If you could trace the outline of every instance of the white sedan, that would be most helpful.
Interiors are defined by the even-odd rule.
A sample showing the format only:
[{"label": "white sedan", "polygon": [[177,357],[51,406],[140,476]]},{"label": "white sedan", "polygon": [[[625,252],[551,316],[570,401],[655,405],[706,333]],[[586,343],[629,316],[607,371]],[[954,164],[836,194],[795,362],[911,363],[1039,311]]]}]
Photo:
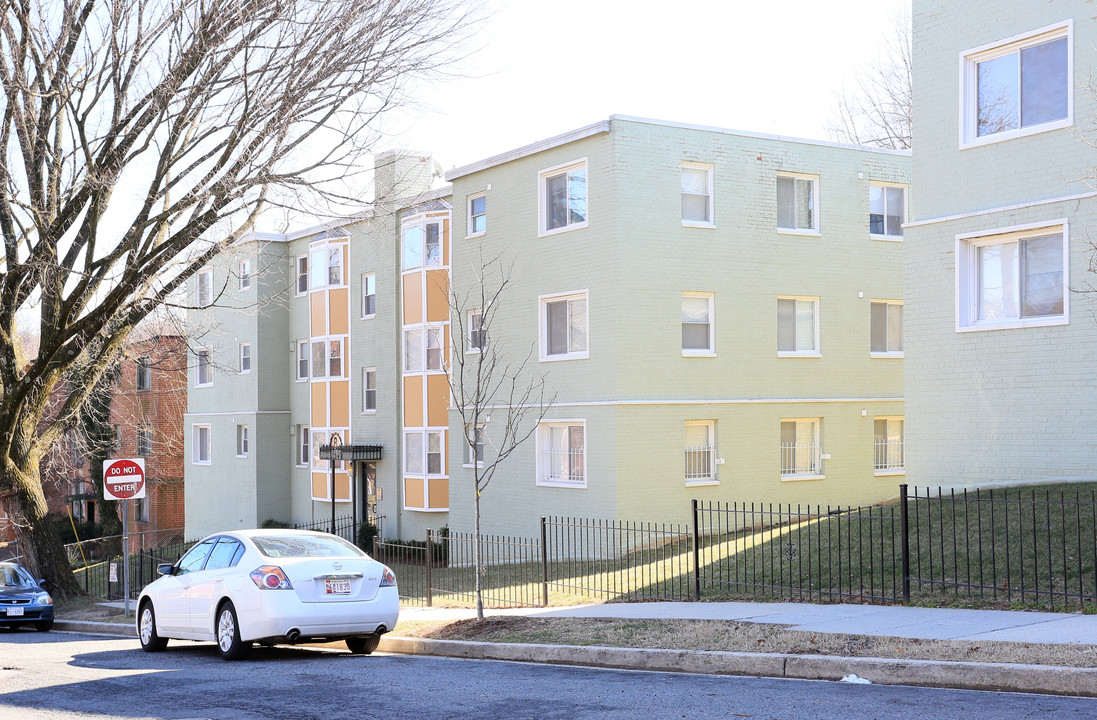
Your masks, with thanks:
[{"label": "white sedan", "polygon": [[152,652],[164,649],[169,638],[216,642],[224,660],[245,658],[255,641],[268,645],[319,640],[344,639],[351,653],[369,653],[376,649],[382,635],[395,627],[399,611],[398,589],[392,571],[350,543],[332,534],[298,530],[243,530],[214,534],[200,541],[175,563],[157,566],[162,577],[145,587],[138,598],[137,631],[143,650]]}]

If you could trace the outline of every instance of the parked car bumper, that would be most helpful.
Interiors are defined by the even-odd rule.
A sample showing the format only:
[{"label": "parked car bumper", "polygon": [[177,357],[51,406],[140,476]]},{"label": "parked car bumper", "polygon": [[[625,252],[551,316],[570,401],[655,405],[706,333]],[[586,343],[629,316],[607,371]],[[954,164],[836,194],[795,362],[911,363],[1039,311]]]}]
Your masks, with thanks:
[{"label": "parked car bumper", "polygon": [[373,599],[367,601],[301,602],[293,591],[260,591],[267,596],[259,607],[251,610],[238,607],[238,620],[242,640],[286,640],[291,631],[297,630],[300,639],[349,637],[373,634],[380,630],[391,631],[397,623],[399,611],[398,591],[396,587],[382,587]]},{"label": "parked car bumper", "polygon": [[[0,625],[7,625],[11,626],[37,623],[43,621],[52,621],[54,617],[54,609],[52,605],[29,603],[16,606],[6,606],[0,607]],[[10,607],[17,607],[23,611],[23,615],[8,615]]]}]

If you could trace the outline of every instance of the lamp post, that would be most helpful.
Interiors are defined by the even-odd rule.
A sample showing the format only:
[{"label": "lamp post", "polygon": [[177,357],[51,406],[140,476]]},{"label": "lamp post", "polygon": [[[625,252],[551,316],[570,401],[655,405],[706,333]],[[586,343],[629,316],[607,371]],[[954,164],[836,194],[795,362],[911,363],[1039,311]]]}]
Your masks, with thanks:
[{"label": "lamp post", "polygon": [[342,445],[341,437],[338,434],[333,432],[331,436],[329,446],[331,451],[330,460],[330,474],[331,522],[331,534],[336,534],[336,515],[335,504],[336,500],[335,493],[335,471],[337,459],[339,453],[336,448]]}]

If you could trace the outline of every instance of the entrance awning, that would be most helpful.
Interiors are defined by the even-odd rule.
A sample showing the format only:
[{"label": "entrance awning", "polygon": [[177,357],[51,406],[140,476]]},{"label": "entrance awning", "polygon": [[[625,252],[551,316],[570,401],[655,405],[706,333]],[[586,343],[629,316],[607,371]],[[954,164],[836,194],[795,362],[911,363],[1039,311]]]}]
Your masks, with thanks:
[{"label": "entrance awning", "polygon": [[374,461],[382,459],[383,445],[321,445],[319,449],[319,458],[323,460],[364,461]]}]

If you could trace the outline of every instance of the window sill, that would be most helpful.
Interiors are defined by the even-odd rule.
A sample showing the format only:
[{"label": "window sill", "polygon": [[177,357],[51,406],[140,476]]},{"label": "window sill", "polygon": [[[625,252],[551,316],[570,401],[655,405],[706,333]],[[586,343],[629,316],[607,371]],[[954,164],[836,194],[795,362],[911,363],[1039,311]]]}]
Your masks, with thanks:
[{"label": "window sill", "polygon": [[788,228],[782,228],[778,227],[777,230],[778,235],[804,236],[811,237],[821,237],[821,232],[818,230],[807,230]]},{"label": "window sill", "polygon": [[464,354],[481,354],[483,351],[483,349],[477,348],[467,347]]},{"label": "window sill", "polygon": [[196,460],[191,462],[194,465],[209,466],[212,464],[211,461],[200,461]]},{"label": "window sill", "polygon": [[295,379],[297,383],[302,383],[307,382],[311,379],[306,377],[304,378],[299,377]]},{"label": "window sill", "polygon": [[483,463],[477,463],[475,466],[471,464],[463,464],[462,467],[466,469],[483,468]]},{"label": "window sill", "polygon": [[1063,119],[1055,120],[1025,128],[1001,132],[968,140],[961,139],[959,149],[964,150],[1011,140],[1073,126],[1073,118],[1069,116]]},{"label": "window sill", "polygon": [[243,370],[238,372],[241,375],[249,375],[251,372],[251,370]]},{"label": "window sill", "polygon": [[800,352],[778,351],[777,356],[780,358],[821,358],[821,353],[815,352]]},{"label": "window sill", "polygon": [[478,232],[466,234],[465,237],[466,240],[480,238],[485,236],[487,230]]},{"label": "window sill", "polygon": [[681,221],[682,227],[709,229],[714,229],[716,226],[714,222],[696,221],[684,220]]},{"label": "window sill", "polygon": [[873,474],[877,477],[902,476],[905,475],[905,467],[904,469],[886,470],[876,470]]},{"label": "window sill", "polygon": [[694,487],[717,486],[720,484],[719,480],[713,479],[703,479],[699,480],[685,480],[685,487]]},{"label": "window sill", "polygon": [[541,228],[539,228],[538,237],[541,238],[559,234],[574,230],[582,229],[588,227],[590,221],[584,221],[579,223],[569,224],[565,226],[549,230]]},{"label": "window sill", "polygon": [[365,320],[374,319],[376,316],[376,314],[373,314],[369,315],[364,315],[360,317],[360,320]]},{"label": "window sill", "polygon": [[870,357],[874,359],[904,359],[904,352],[900,351],[901,352],[870,352]]},{"label": "window sill", "polygon": [[890,242],[899,243],[903,242],[903,236],[885,235],[874,234],[870,234],[870,239],[874,241]]},{"label": "window sill", "polygon": [[589,359],[589,353],[574,353],[576,354],[553,355],[541,356],[540,361],[543,362],[550,362],[574,360]]},{"label": "window sill", "polygon": [[309,469],[309,466],[305,464],[297,464],[293,466],[298,469],[302,469],[306,470]]},{"label": "window sill", "polygon": [[450,508],[429,508],[413,507],[404,505],[403,509],[409,511],[427,513],[448,513]]},{"label": "window sill", "polygon": [[194,387],[195,389],[212,387],[214,383],[207,383],[203,384],[195,384]]},{"label": "window sill", "polygon": [[1015,329],[1064,325],[1069,324],[1069,319],[1065,316],[1053,316],[1055,317],[1036,318],[1025,320],[1013,320],[994,323],[982,323],[956,327],[957,333]]},{"label": "window sill", "polygon": [[245,454],[244,455],[238,454],[234,456],[238,459],[247,459],[249,456]]},{"label": "window sill", "polygon": [[542,487],[567,488],[574,489],[586,489],[587,486],[585,482],[580,483],[560,481],[542,480],[539,479],[536,483],[537,486]]},{"label": "window sill", "polygon": [[376,415],[377,412],[376,409],[366,409],[368,410],[364,410],[360,413],[363,415]]},{"label": "window sill", "polygon": [[682,357],[705,357],[709,358],[718,357],[715,351],[700,350],[696,351],[682,349]]},{"label": "window sill", "polygon": [[821,474],[799,474],[795,475],[782,475],[780,479],[783,482],[809,481],[816,480],[821,480],[825,479],[825,475]]}]

